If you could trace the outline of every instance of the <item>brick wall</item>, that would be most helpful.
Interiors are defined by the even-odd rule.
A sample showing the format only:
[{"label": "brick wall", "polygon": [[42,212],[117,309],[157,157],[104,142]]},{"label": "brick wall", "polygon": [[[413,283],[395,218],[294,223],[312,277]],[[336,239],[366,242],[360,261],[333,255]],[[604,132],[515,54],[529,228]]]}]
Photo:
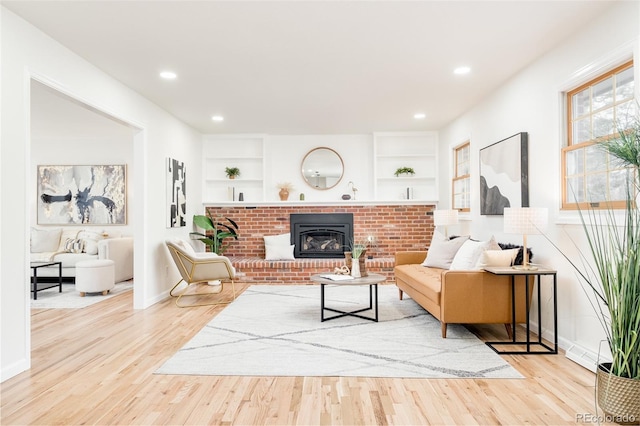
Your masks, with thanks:
[{"label": "brick wall", "polygon": [[356,240],[364,239],[369,235],[374,235],[377,242],[371,254],[375,257],[393,257],[396,251],[417,250],[424,250],[430,243],[434,231],[432,211],[436,207],[432,205],[388,205],[308,206],[291,205],[287,206],[226,206],[222,207],[208,206],[207,211],[213,217],[229,217],[237,223],[239,237],[237,241],[227,240],[230,244],[225,256],[265,258],[263,236],[289,232],[289,214],[294,213],[354,213],[354,235]]}]

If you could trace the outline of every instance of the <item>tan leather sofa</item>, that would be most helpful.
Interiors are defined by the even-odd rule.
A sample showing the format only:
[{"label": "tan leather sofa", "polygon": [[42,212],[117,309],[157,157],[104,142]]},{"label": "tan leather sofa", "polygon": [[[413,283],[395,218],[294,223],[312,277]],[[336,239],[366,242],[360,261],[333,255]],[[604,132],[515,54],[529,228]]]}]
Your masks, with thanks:
[{"label": "tan leather sofa", "polygon": [[[442,337],[446,339],[447,323],[471,324],[504,324],[510,337],[512,317],[511,276],[498,276],[485,271],[457,271],[421,266],[426,257],[427,251],[396,252],[394,272],[395,280],[401,301],[405,292],[414,300],[441,322]],[[525,284],[524,277],[516,277],[516,323],[526,323],[525,298]],[[529,300],[533,289],[533,277],[530,277]]]}]

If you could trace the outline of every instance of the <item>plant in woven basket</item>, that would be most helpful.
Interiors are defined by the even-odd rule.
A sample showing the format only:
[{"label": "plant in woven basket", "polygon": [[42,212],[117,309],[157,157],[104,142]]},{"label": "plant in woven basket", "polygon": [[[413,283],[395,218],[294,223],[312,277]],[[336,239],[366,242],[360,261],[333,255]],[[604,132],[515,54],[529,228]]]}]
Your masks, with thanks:
[{"label": "plant in woven basket", "polygon": [[[624,209],[616,211],[609,203],[604,203],[605,209],[590,208],[584,211],[579,210],[582,226],[587,241],[589,257],[579,250],[581,260],[575,262],[558,249],[574,268],[588,294],[593,296],[590,301],[605,332],[612,359],[611,363],[600,363],[597,372],[597,399],[600,406],[606,413],[613,416],[614,421],[629,419],[640,423],[640,213],[637,202],[640,189],[640,121],[637,117],[630,126],[618,131],[616,137],[597,143],[606,153],[619,161],[621,166],[627,169],[627,192]],[[623,383],[623,390],[619,392],[614,390],[619,383]]]}]

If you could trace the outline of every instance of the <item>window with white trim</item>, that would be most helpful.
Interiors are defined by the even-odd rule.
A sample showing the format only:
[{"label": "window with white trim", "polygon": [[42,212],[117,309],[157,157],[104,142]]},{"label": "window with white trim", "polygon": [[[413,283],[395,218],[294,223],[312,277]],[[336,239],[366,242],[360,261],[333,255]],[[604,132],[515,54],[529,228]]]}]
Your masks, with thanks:
[{"label": "window with white trim", "polygon": [[604,201],[609,206],[616,208],[623,208],[627,197],[626,185],[629,169],[622,167],[602,149],[597,146],[598,142],[614,137],[618,130],[625,129],[637,114],[637,104],[634,98],[634,71],[633,62],[629,61],[568,92],[566,97],[567,113],[567,145],[562,150],[562,176],[563,180],[562,197],[562,209],[573,209],[589,207],[604,207]]},{"label": "window with white trim", "polygon": [[454,176],[452,180],[452,208],[464,212],[470,212],[470,142],[468,141],[454,148]]}]

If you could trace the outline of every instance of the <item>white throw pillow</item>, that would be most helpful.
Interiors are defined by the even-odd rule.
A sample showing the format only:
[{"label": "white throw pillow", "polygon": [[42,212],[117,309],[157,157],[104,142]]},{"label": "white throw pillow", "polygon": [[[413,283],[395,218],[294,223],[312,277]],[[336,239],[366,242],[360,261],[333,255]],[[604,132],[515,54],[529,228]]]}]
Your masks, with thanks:
[{"label": "white throw pillow", "polygon": [[295,260],[294,253],[293,254],[295,245],[279,245],[269,244],[265,246],[265,260]]},{"label": "white throw pillow", "polygon": [[103,231],[99,230],[82,230],[77,234],[77,238],[84,242],[84,252],[91,255],[95,255],[98,254],[98,242],[106,237],[103,236]]},{"label": "white throw pillow", "polygon": [[53,252],[58,251],[62,230],[61,228],[49,229],[43,229],[31,228],[31,246],[30,251],[34,253]]},{"label": "white throw pillow", "polygon": [[476,265],[482,253],[487,250],[500,250],[500,247],[493,236],[488,241],[477,241],[469,240],[465,241],[456,254],[449,269],[452,270],[472,270],[477,269]]},{"label": "white throw pillow", "polygon": [[463,236],[448,240],[432,239],[430,247],[425,260],[422,264],[422,266],[442,268],[443,269],[449,269],[456,254],[460,248],[469,238],[468,236]]},{"label": "white throw pillow", "polygon": [[474,241],[469,239],[463,243],[463,244],[457,252],[450,266],[449,270],[470,270],[475,266],[480,255],[485,249],[487,242],[483,241]]},{"label": "white throw pillow", "polygon": [[287,233],[283,234],[268,236],[263,236],[264,240],[265,246],[270,245],[272,245],[287,246],[291,244],[290,239],[290,233]]},{"label": "white throw pillow", "polygon": [[518,253],[519,249],[510,249],[508,250],[487,250],[482,253],[479,258],[476,264],[476,269],[482,269],[486,267],[507,267],[512,265],[514,260]]}]

